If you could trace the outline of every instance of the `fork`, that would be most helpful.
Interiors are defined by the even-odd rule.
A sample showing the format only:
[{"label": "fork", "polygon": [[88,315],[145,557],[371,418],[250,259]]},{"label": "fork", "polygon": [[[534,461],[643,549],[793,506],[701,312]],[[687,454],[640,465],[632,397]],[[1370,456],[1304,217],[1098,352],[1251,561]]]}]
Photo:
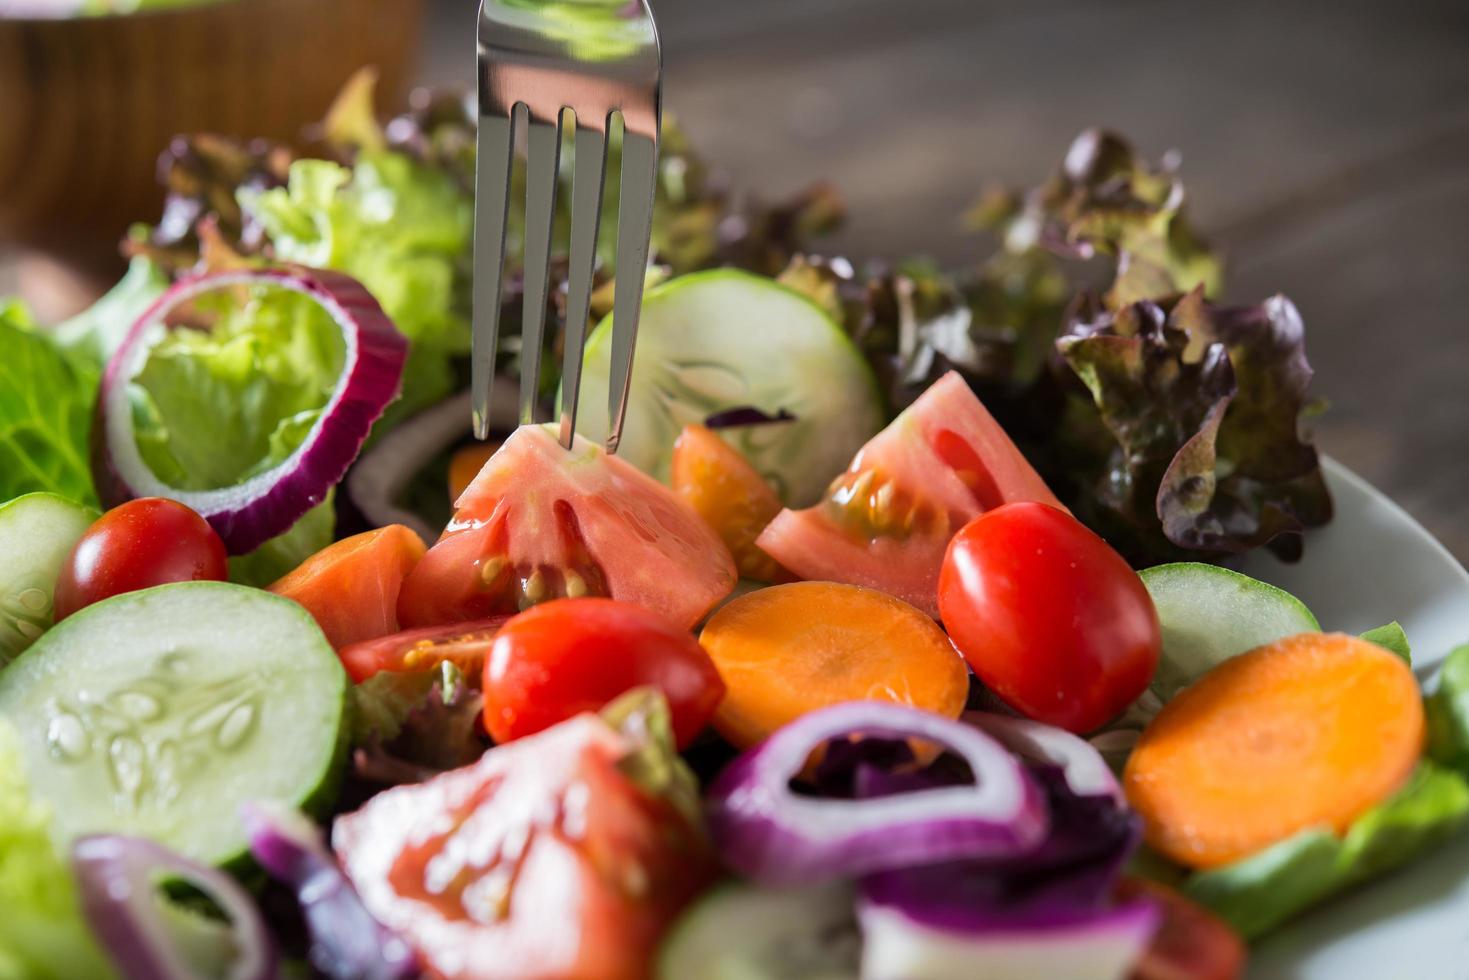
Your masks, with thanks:
[{"label": "fork", "polygon": [[575,123],[567,315],[564,346],[560,443],[569,450],[573,439],[594,272],[609,131],[614,115],[621,115],[624,127],[609,386],[607,452],[617,451],[629,396],[631,369],[650,242],[661,106],[661,55],[656,26],[646,0],[481,0],[477,27],[479,108],[474,257],[471,403],[475,436],[487,438],[498,340],[506,222],[517,116],[525,116],[527,171],[519,422],[535,423],[546,312],[551,244],[564,113],[574,113]]}]

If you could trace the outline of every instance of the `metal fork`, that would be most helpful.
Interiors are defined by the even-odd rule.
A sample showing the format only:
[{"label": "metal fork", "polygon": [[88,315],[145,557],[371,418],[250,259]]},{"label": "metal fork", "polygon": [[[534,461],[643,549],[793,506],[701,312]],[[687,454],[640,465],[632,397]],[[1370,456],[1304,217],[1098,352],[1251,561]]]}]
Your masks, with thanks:
[{"label": "metal fork", "polygon": [[481,0],[477,29],[479,113],[474,258],[471,408],[476,438],[486,439],[497,349],[506,226],[516,115],[527,117],[524,290],[519,411],[521,425],[535,422],[546,310],[551,243],[564,110],[575,114],[574,170],[560,440],[567,449],[572,445],[591,294],[606,161],[607,136],[614,114],[621,115],[624,125],[606,450],[616,452],[624,420],[650,240],[661,107],[661,55],[656,26],[646,0]]}]

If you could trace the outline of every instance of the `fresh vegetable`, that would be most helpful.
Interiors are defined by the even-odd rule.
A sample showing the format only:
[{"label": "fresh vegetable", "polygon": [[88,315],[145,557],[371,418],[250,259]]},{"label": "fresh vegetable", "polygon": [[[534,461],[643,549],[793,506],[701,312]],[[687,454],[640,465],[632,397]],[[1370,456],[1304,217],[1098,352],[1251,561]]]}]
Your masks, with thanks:
[{"label": "fresh vegetable", "polygon": [[0,976],[12,980],[72,980],[83,977],[103,980],[114,975],[86,924],[70,871],[56,850],[51,834],[53,820],[50,808],[33,797],[26,780],[18,733],[4,716],[0,715],[0,910]]},{"label": "fresh vegetable", "polygon": [[713,889],[694,903],[671,929],[659,955],[656,980],[686,980],[695,976],[709,980],[854,980],[858,973],[861,940],[854,917],[852,887],[844,882],[778,889],[728,882]]},{"label": "fresh vegetable", "polygon": [[726,689],[707,653],[687,631],[638,606],[603,598],[558,599],[518,614],[499,630],[484,669],[484,716],[486,729],[498,744],[529,736],[584,712],[597,711],[629,690],[647,686],[659,691],[667,701],[677,746],[684,749],[704,729]]},{"label": "fresh vegetable", "polygon": [[[732,408],[751,406],[770,416],[788,413],[790,421],[720,431],[791,506],[807,506],[819,499],[829,480],[883,423],[883,405],[870,370],[839,328],[819,307],[770,280],[729,269],[682,277],[650,291],[644,297],[625,428],[619,452],[629,462],[663,481],[669,479],[673,441],[684,426]],[[586,346],[577,430],[600,443],[606,437],[612,327],[610,316],[592,332]]]},{"label": "fresh vegetable", "polygon": [[1311,827],[1238,861],[1202,872],[1188,879],[1186,893],[1225,919],[1247,939],[1261,937],[1325,898],[1403,865],[1460,833],[1469,821],[1469,786],[1461,775],[1426,761],[1421,763],[1407,784],[1391,798],[1360,816],[1341,837],[1326,828]]},{"label": "fresh vegetable", "polygon": [[483,696],[454,664],[444,660],[437,671],[398,672],[381,671],[351,688],[352,718],[352,774],[362,781],[387,785],[422,782],[438,774],[476,761],[490,745],[482,730]]},{"label": "fresh vegetable", "polygon": [[[712,836],[727,865],[760,884],[779,886],[817,882],[884,869],[966,858],[1015,856],[1039,844],[1049,829],[1044,797],[1021,765],[998,742],[971,726],[911,707],[874,701],[845,703],[812,712],[787,725],[725,769],[708,790],[708,817]],[[917,740],[956,755],[968,767],[967,780],[953,785],[860,798],[802,795],[790,783],[828,742],[852,737]]]},{"label": "fresh vegetable", "polygon": [[1139,899],[1151,902],[1161,913],[1161,922],[1148,947],[1133,968],[1131,980],[1237,980],[1244,971],[1247,957],[1246,947],[1239,936],[1219,917],[1165,885],[1135,877],[1123,878],[1116,894],[1118,900],[1125,903]]},{"label": "fresh vegetable", "polygon": [[249,832],[251,854],[270,875],[295,890],[311,936],[310,960],[316,969],[333,980],[413,980],[420,975],[415,957],[406,943],[375,922],[323,843],[320,831],[311,820],[299,812],[270,804],[244,804],[240,814]]},{"label": "fresh vegetable", "polygon": [[1411,647],[1405,631],[1396,620],[1384,625],[1362,633],[1361,638],[1385,648],[1399,656],[1412,666]]},{"label": "fresh vegetable", "polygon": [[1146,589],[1124,560],[1101,539],[1067,513],[1041,503],[1022,502],[998,507],[968,524],[950,544],[939,583],[939,609],[954,644],[986,686],[1008,704],[1032,718],[1076,732],[1092,731],[1118,715],[1148,686],[1159,660],[1160,639],[1158,618]]},{"label": "fresh vegetable", "polygon": [[1211,560],[1267,545],[1286,559],[1300,556],[1302,531],[1330,520],[1331,504],[1316,450],[1300,436],[1300,418],[1308,408],[1307,391],[1312,373],[1305,356],[1303,324],[1293,303],[1279,295],[1253,307],[1215,307],[1197,289],[1170,307],[1149,300],[1112,310],[1081,303],[1056,348],[1090,393],[1100,420],[1090,441],[1109,448],[1087,465],[1088,453],[1078,445],[1070,454],[1076,477],[1092,486],[1078,502],[1077,513],[1134,562],[1174,559],[1181,549]]},{"label": "fresh vegetable", "polygon": [[246,847],[234,811],[246,799],[274,799],[297,804],[320,804],[330,798],[342,758],[347,678],[309,614],[296,605],[258,590],[220,582],[188,582],[128,593],[89,606],[50,629],[27,653],[0,674],[0,715],[15,724],[35,796],[54,807],[59,841],[93,832],[149,836],[193,859],[212,865],[233,861]]},{"label": "fresh vegetable", "polygon": [[714,716],[715,728],[740,749],[752,746],[803,715],[840,702],[870,699],[909,704],[953,719],[963,710],[969,691],[968,670],[941,629],[914,607],[879,591],[836,583],[790,583],[754,591],[724,605],[705,625],[699,637],[723,680],[726,693]]},{"label": "fresh vegetable", "polygon": [[[167,496],[189,505],[212,523],[232,554],[245,554],[285,531],[322,500],[352,462],[377,417],[398,392],[406,343],[369,294],[356,282],[335,272],[270,270],[224,272],[180,281],[138,320],[108,366],[99,394],[100,452],[95,470],[104,499],[112,504],[137,496]],[[214,316],[214,330],[170,329],[183,313]],[[241,306],[234,296],[241,290],[250,298]],[[323,310],[335,331],[323,325]]]},{"label": "fresh vegetable", "polygon": [[[488,752],[476,763],[417,785],[388,789],[335,823],[333,846],[371,914],[414,947],[427,971],[450,980],[594,975],[612,980],[635,980],[649,975],[664,928],[710,879],[712,865],[701,835],[666,782],[681,766],[661,725],[636,712],[619,726],[588,713]],[[547,914],[556,915],[556,928],[547,928]]]},{"label": "fresh vegetable", "polygon": [[438,670],[445,663],[452,664],[466,676],[477,676],[482,672],[494,640],[510,616],[498,616],[487,619],[407,630],[351,644],[337,650],[353,683],[362,683],[382,671],[420,673]]},{"label": "fresh vegetable", "polygon": [[1372,643],[1341,634],[1301,633],[1226,661],[1168,703],[1143,733],[1123,772],[1128,799],[1145,820],[1148,845],[1179,863],[1198,868],[1213,868],[1244,858],[1309,827],[1324,826],[1343,834],[1358,817],[1402,787],[1416,765],[1424,740],[1424,714],[1416,680],[1402,659]]},{"label": "fresh vegetable", "polygon": [[732,554],[741,578],[766,582],[776,581],[783,574],[778,564],[754,543],[760,533],[781,510],[780,500],[772,487],[739,451],[702,424],[686,425],[675,442],[670,469],[671,484],[675,492],[697,512],[719,535]]},{"label": "fresh vegetable", "polygon": [[34,642],[54,621],[54,600],[57,578],[73,546],[95,519],[96,512],[51,493],[39,492],[25,495],[0,505],[0,669],[5,666]]},{"label": "fresh vegetable", "polygon": [[1429,737],[1429,753],[1433,759],[1462,773],[1469,774],[1469,643],[1452,650],[1442,663],[1435,690],[1426,698],[1425,707]]},{"label": "fresh vegetable", "polygon": [[1109,797],[1119,804],[1123,804],[1123,794],[1111,770],[1094,748],[1082,739],[1063,729],[1028,719],[984,711],[970,711],[963,714],[963,720],[994,738],[1015,754],[1033,764],[1050,766],[1059,770],[1070,790],[1076,795],[1090,797]]},{"label": "fresh vegetable", "polygon": [[449,499],[451,503],[459,500],[493,455],[500,447],[501,443],[493,441],[474,443],[456,450],[451,459],[449,470]]},{"label": "fresh vegetable", "polygon": [[1162,634],[1162,655],[1150,689],[1164,702],[1230,657],[1299,633],[1320,631],[1319,623],[1303,603],[1285,591],[1232,570],[1197,562],[1180,562],[1144,569],[1140,575],[1156,608]]},{"label": "fresh vegetable", "polygon": [[858,452],[847,471],[832,482],[822,502],[806,510],[783,510],[758,538],[757,545],[787,569],[804,578],[833,580],[881,589],[937,617],[936,589],[945,549],[958,528],[985,511],[1019,499],[1060,504],[957,374],[948,374]]},{"label": "fresh vegetable", "polygon": [[0,404],[0,501],[36,491],[49,491],[90,506],[96,498],[87,462],[92,405],[97,393],[98,378],[89,365],[62,352],[48,337],[38,331],[25,308],[0,300]]},{"label": "fresh vegetable", "polygon": [[146,256],[138,256],[130,260],[127,272],[119,282],[88,309],[55,327],[51,334],[56,343],[83,360],[100,375],[138,318],[161,297],[170,284],[170,278],[158,264]]},{"label": "fresh vegetable", "polygon": [[281,578],[302,564],[314,554],[325,549],[334,541],[336,531],[335,502],[336,488],[328,492],[324,500],[301,517],[287,532],[270,539],[250,553],[229,557],[229,580],[242,584],[264,587]]},{"label": "fresh vegetable", "polygon": [[408,628],[508,614],[555,597],[606,596],[646,607],[680,628],[690,628],[735,586],[736,574],[732,558],[716,534],[667,488],[583,439],[565,451],[550,427],[522,426],[505,442],[460,499],[454,519],[404,583],[399,604],[399,620]]},{"label": "fresh vegetable", "polygon": [[297,602],[309,611],[331,643],[337,650],[399,632],[397,605],[404,580],[424,556],[426,549],[420,536],[402,525],[391,525],[337,541],[270,586],[269,591]]},{"label": "fresh vegetable", "polygon": [[64,560],[55,584],[55,616],[59,621],[82,608],[112,596],[170,583],[193,581],[224,581],[228,571],[224,545],[209,523],[185,505],[165,498],[142,498],[126,502],[106,512],[85,530]]},{"label": "fresh vegetable", "polygon": [[128,980],[191,980],[201,975],[200,966],[191,960],[186,949],[171,940],[158,895],[159,882],[163,877],[186,884],[204,895],[229,920],[234,957],[223,974],[228,980],[270,980],[277,975],[277,953],[274,941],[249,894],[228,875],[186,858],[146,838],[91,834],[80,838],[72,845],[71,864],[76,875],[82,906],[94,933],[110,953],[113,962]]}]

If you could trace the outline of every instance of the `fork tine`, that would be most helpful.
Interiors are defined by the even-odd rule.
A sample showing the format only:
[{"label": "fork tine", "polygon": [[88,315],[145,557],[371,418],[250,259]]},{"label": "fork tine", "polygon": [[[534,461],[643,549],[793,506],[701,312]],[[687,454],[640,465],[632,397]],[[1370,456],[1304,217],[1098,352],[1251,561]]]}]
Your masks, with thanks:
[{"label": "fork tine", "polygon": [[521,339],[520,424],[534,424],[539,384],[546,313],[552,229],[558,178],[561,125],[560,112],[552,121],[528,112],[527,161],[527,186],[525,220],[524,286]]},{"label": "fork tine", "polygon": [[513,130],[510,114],[481,114],[478,127],[478,165],[476,171],[476,202],[473,247],[473,269],[471,360],[472,414],[475,438],[482,440],[489,435],[489,407],[496,366],[507,205],[509,193]]},{"label": "fork tine", "polygon": [[619,445],[629,397],[632,363],[648,257],[655,190],[657,145],[655,138],[625,127],[623,144],[612,346],[609,385],[607,452],[615,453]]},{"label": "fork tine", "polygon": [[560,441],[565,448],[571,449],[574,437],[581,375],[595,264],[606,155],[606,119],[584,121],[578,114],[575,137],[575,168],[572,193],[572,217],[568,281],[569,289],[563,359],[562,408],[560,420]]}]

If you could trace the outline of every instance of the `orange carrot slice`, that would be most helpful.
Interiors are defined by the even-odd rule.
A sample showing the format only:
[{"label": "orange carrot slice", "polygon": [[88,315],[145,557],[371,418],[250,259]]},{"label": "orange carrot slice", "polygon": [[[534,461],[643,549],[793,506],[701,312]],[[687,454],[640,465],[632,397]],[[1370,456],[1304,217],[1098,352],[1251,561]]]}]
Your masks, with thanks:
[{"label": "orange carrot slice", "polygon": [[704,425],[687,425],[676,440],[671,463],[671,483],[673,488],[719,535],[731,552],[742,577],[767,582],[789,579],[777,563],[754,543],[760,533],[782,509],[782,504],[771,486],[740,453]]},{"label": "orange carrot slice", "polygon": [[964,708],[969,688],[969,670],[942,630],[928,616],[903,601],[876,590],[827,582],[801,582],[765,588],[730,602],[711,618],[699,637],[728,688],[712,722],[721,735],[740,748],[750,747],[801,715],[832,704],[854,700],[881,700],[907,704],[956,718]]},{"label": "orange carrot slice", "polygon": [[1305,633],[1283,639],[1224,662],[1169,702],[1144,732],[1126,766],[1123,779],[1126,795],[1144,820],[1147,843],[1176,862],[1200,869],[1217,866],[1249,855],[1311,826],[1327,826],[1341,834],[1362,813],[1401,787],[1416,765],[1425,737],[1421,692],[1405,661],[1375,644],[1342,634]]},{"label": "orange carrot slice", "polygon": [[398,596],[404,578],[426,552],[424,542],[413,530],[401,525],[391,525],[343,539],[314,554],[290,573],[269,587],[269,591],[298,602],[311,613],[333,647],[339,650],[348,645],[398,632],[399,628],[396,611]]},{"label": "orange carrot slice", "polygon": [[456,451],[451,458],[448,473],[448,483],[450,504],[455,504],[501,444],[499,441],[472,443]]}]

